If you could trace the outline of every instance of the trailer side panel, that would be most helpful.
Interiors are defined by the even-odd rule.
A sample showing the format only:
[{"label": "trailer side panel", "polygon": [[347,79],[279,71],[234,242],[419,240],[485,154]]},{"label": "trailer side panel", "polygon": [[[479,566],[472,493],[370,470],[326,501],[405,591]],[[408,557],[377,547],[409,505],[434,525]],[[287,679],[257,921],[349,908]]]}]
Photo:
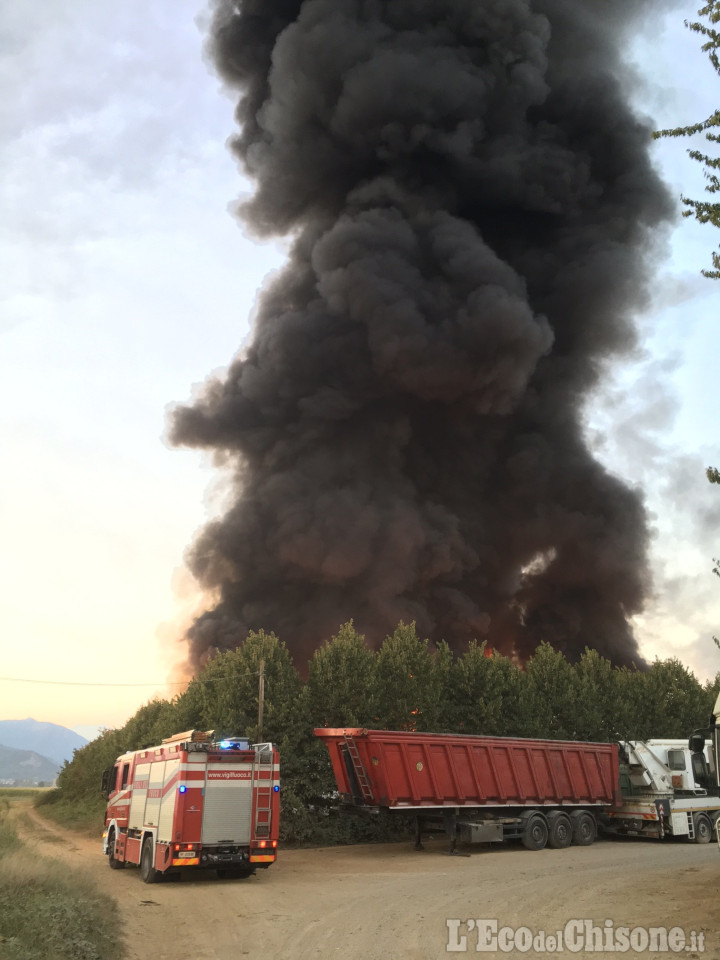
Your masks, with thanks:
[{"label": "trailer side panel", "polygon": [[[592,743],[358,729],[323,728],[314,731],[328,746],[338,789],[345,799],[357,803],[395,808],[526,806],[610,806],[620,802],[618,749],[615,744]],[[370,789],[360,789],[364,775]]]}]

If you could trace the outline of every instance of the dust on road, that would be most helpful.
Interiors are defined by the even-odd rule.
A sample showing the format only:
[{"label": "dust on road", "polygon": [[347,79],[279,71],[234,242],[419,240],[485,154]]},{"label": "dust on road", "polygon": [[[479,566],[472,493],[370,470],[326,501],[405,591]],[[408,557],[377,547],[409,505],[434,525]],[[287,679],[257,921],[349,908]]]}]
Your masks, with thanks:
[{"label": "dust on road", "polygon": [[[476,955],[477,936],[464,921],[469,919],[497,919],[499,924],[553,933],[572,919],[587,919],[602,927],[607,919],[617,927],[677,927],[705,935],[705,951],[683,949],[684,957],[720,958],[720,857],[717,846],[672,842],[605,840],[591,846],[533,852],[509,844],[475,847],[470,857],[448,857],[443,840],[429,841],[424,852],[416,852],[409,843],[281,851],[276,865],[247,880],[217,880],[212,872],[205,876],[187,874],[182,881],[143,885],[136,868],[111,872],[101,851],[100,838],[90,839],[58,829],[29,808],[23,839],[45,855],[59,857],[96,880],[99,889],[116,899],[126,937],[128,960],[372,960],[433,960],[454,955]],[[463,921],[455,937],[447,926],[448,919]],[[503,956],[539,956],[534,950],[496,954]],[[467,952],[447,951],[448,944],[461,945],[464,934]],[[677,954],[647,951],[643,957],[669,957]],[[587,956],[586,950],[542,955]]]}]

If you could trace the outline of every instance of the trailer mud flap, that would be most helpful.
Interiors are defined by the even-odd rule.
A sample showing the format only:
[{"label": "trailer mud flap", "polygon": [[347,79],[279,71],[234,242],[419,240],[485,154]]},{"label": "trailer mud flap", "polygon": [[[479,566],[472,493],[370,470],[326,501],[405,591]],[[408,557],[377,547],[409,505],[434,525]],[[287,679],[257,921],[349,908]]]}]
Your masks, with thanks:
[{"label": "trailer mud flap", "polygon": [[656,799],[655,803],[658,819],[658,835],[660,839],[664,838],[666,834],[665,824],[670,821],[671,812],[670,801],[667,799]]}]

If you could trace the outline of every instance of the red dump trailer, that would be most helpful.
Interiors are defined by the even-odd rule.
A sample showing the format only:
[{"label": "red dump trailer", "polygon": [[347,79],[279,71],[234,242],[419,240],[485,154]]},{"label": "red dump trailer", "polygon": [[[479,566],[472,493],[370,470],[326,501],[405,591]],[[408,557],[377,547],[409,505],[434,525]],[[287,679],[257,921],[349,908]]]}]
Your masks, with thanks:
[{"label": "red dump trailer", "polygon": [[418,847],[423,829],[442,824],[450,839],[453,853],[456,839],[487,842],[518,838],[530,849],[568,846],[571,842],[586,845],[595,840],[599,815],[621,804],[618,747],[613,744],[374,730],[358,728],[322,728],[314,731],[328,747],[338,789],[344,802],[375,810],[386,808],[416,816]]}]

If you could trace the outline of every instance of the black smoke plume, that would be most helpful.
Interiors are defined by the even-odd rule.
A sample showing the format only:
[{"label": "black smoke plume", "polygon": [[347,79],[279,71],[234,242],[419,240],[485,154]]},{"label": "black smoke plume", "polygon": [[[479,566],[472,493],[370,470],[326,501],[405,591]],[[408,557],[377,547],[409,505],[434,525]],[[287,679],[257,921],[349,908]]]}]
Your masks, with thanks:
[{"label": "black smoke plume", "polygon": [[233,473],[236,498],[223,517],[204,528],[189,553],[190,570],[218,602],[190,629],[191,661],[237,645],[251,628],[275,629],[300,662],[349,618],[375,644],[400,620],[417,622],[420,634],[461,649],[472,637],[524,659],[543,638],[573,658],[588,644],[620,664],[640,661],[628,618],[641,610],[649,589],[646,518],[641,498],[592,459],[583,437],[583,405],[607,361],[635,347],[634,313],[645,304],[653,239],[672,211],[666,193],[648,161],[649,127],[632,112],[623,53],[647,3],[625,0],[214,0],[209,52],[223,81],[239,93],[234,151],[257,188],[238,212],[256,236],[292,235],[290,262],[261,295],[252,340],[223,378],[208,381],[202,398],[172,413],[172,442],[213,451]]}]

